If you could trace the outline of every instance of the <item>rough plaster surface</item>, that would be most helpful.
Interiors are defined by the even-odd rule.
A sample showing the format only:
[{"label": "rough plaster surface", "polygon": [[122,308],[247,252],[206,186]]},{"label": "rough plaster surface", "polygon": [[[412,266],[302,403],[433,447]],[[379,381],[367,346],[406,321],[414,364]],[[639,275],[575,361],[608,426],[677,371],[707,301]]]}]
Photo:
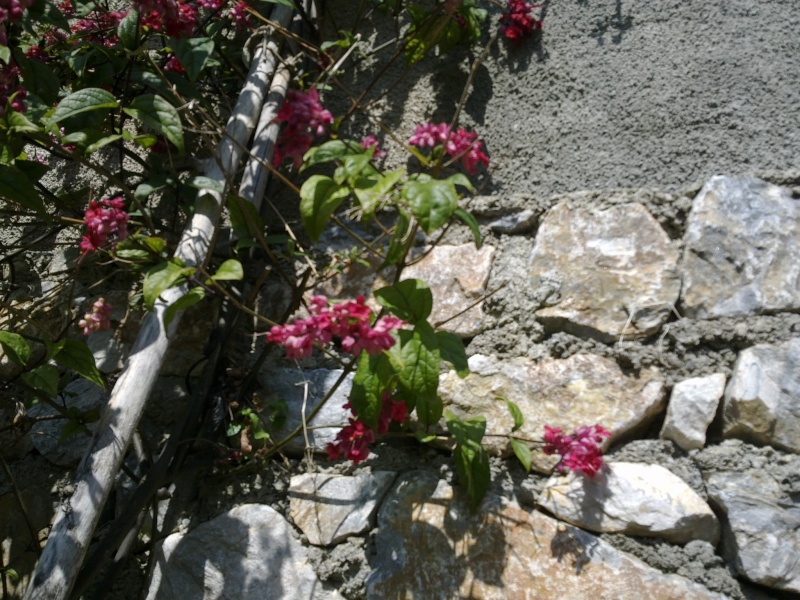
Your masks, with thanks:
[{"label": "rough plaster surface", "polygon": [[[586,189],[652,186],[674,191],[717,174],[744,174],[800,167],[800,60],[800,37],[796,36],[800,20],[794,0],[685,2],[678,0],[586,0],[554,2],[544,1],[544,32],[539,42],[514,48],[501,39],[477,73],[461,120],[477,128],[491,155],[492,172],[490,189],[546,195]],[[380,106],[385,123],[399,136],[408,138],[416,120],[450,121],[476,52],[456,51],[443,58],[431,57],[414,69]],[[329,5],[340,29],[347,21],[349,0],[337,0]],[[377,36],[377,45],[391,38],[391,30]],[[380,65],[392,52],[384,51],[376,60]],[[403,65],[389,71],[389,76],[400,76]],[[388,79],[375,93],[389,87]],[[363,82],[363,72],[352,76]]]}]

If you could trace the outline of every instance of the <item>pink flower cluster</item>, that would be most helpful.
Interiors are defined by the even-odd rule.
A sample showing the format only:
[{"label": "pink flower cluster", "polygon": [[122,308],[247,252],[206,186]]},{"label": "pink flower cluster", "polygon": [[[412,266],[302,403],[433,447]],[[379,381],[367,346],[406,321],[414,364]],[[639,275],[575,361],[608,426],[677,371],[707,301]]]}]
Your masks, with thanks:
[{"label": "pink flower cluster", "polygon": [[125,212],[123,199],[119,196],[111,199],[106,198],[99,201],[91,201],[89,207],[84,214],[84,223],[88,230],[81,240],[80,245],[83,254],[95,251],[108,243],[108,238],[113,235],[117,241],[125,239],[127,235],[127,224],[130,216]]},{"label": "pink flower cluster", "polygon": [[140,16],[141,24],[157,32],[163,32],[172,37],[188,37],[193,34],[197,21],[197,6],[189,0],[136,0]]},{"label": "pink flower cluster", "polygon": [[365,149],[374,148],[374,152],[373,157],[376,160],[380,160],[387,156],[388,152],[380,148],[379,142],[375,135],[369,134],[360,142],[360,146]]},{"label": "pink flower cluster", "polygon": [[422,124],[418,124],[413,134],[409,140],[409,144],[421,148],[443,146],[447,154],[454,159],[461,159],[462,165],[465,171],[471,174],[477,173],[477,164],[489,165],[489,158],[482,150],[482,142],[477,139],[477,133],[469,132],[461,128],[453,132],[447,123],[434,124],[429,122]]},{"label": "pink flower cluster", "polygon": [[79,321],[78,326],[83,329],[83,334],[87,336],[96,331],[101,330],[105,330],[109,328],[112,308],[112,305],[104,300],[104,298],[100,298],[92,304],[91,311],[86,313],[83,318]]},{"label": "pink flower cluster", "polygon": [[276,167],[280,166],[284,159],[292,159],[295,170],[302,164],[303,157],[313,143],[315,137],[321,137],[325,135],[329,126],[333,123],[333,115],[320,104],[318,91],[311,87],[307,93],[295,90],[289,90],[286,100],[274,120],[285,125],[276,144],[273,157],[273,163]]},{"label": "pink flower cluster", "polygon": [[[328,444],[327,448],[328,458],[334,460],[343,457],[357,464],[367,458],[369,454],[369,445],[374,442],[376,432],[369,428],[364,422],[357,418],[351,417],[348,424],[337,434],[336,441]],[[383,434],[387,432],[391,422],[403,423],[407,420],[409,412],[408,407],[404,401],[391,398],[385,391],[382,397],[382,408],[378,423],[377,434]],[[347,403],[344,408],[353,408]]]},{"label": "pink flower cluster", "polygon": [[531,35],[536,31],[542,29],[542,22],[531,15],[532,10],[540,6],[532,4],[526,0],[508,0],[507,8],[500,18],[500,24],[499,31],[512,43],[516,45],[522,42],[523,38]]},{"label": "pink flower cluster", "polygon": [[252,24],[250,15],[246,10],[249,6],[246,2],[240,1],[235,4],[229,11],[228,16],[238,30],[252,28]]},{"label": "pink flower cluster", "polygon": [[267,341],[283,345],[288,358],[297,359],[310,356],[314,345],[321,346],[328,344],[335,338],[341,339],[341,347],[346,352],[358,355],[364,350],[371,354],[377,354],[392,347],[396,343],[391,331],[405,325],[403,321],[391,315],[382,317],[370,326],[372,311],[365,303],[364,297],[360,296],[354,301],[348,301],[330,306],[325,296],[314,296],[311,300],[309,308],[310,316],[282,326],[273,326],[267,336]]},{"label": "pink flower cluster", "polygon": [[2,27],[5,22],[13,23],[21,19],[24,13],[25,9],[33,5],[36,0],[0,0],[0,27]]},{"label": "pink flower cluster", "polygon": [[611,436],[610,432],[599,425],[579,427],[572,435],[564,435],[561,429],[545,426],[544,446],[543,450],[546,455],[558,454],[562,457],[555,468],[563,473],[572,470],[578,470],[592,477],[599,471],[603,464],[602,453],[599,447],[603,440]]},{"label": "pink flower cluster", "polygon": [[10,107],[15,111],[23,113],[27,110],[27,105],[24,101],[27,95],[27,90],[19,82],[19,77],[20,73],[18,67],[12,64],[7,64],[0,61],[0,117],[4,116],[10,101]]},{"label": "pink flower cluster", "polygon": [[83,18],[75,22],[71,27],[72,33],[77,35],[86,40],[108,47],[112,47],[116,45],[119,40],[116,32],[119,24],[126,15],[127,11],[103,11],[97,10],[90,13]]}]

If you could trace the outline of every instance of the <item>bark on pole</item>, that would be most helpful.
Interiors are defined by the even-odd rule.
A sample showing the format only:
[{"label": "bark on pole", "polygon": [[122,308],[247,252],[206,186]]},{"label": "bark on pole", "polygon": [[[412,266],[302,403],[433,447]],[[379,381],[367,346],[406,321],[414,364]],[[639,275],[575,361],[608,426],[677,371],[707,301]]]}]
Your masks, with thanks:
[{"label": "bark on pole", "polygon": [[[75,492],[59,509],[51,532],[25,595],[25,600],[51,600],[67,598],[75,582],[103,509],[159,372],[172,335],[179,325],[180,313],[171,322],[169,332],[165,331],[163,316],[167,307],[188,291],[188,286],[166,290],[156,303],[154,310],[146,315],[132,349],[127,367],[116,383],[92,441],[75,474]],[[224,184],[235,173],[260,114],[272,74],[269,70],[271,53],[266,51],[266,38],[253,52],[248,76],[219,145],[216,160],[205,175]],[[215,237],[223,201],[223,195],[210,189],[199,190],[193,218],[185,229],[174,255],[190,266],[204,266]],[[291,15],[291,9],[279,5],[271,17],[285,27]]]}]

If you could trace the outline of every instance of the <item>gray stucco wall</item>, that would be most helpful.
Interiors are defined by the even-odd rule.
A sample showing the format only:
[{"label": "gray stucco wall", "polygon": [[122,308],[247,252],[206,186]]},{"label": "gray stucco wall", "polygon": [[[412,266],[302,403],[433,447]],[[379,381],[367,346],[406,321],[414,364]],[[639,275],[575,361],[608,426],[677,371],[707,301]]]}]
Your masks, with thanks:
[{"label": "gray stucco wall", "polygon": [[[800,4],[795,0],[545,0],[543,33],[540,41],[513,48],[501,38],[478,73],[461,121],[479,131],[491,154],[493,173],[485,191],[553,193],[579,190],[625,187],[656,187],[667,190],[682,188],[716,174],[744,174],[793,170],[800,167]],[[477,48],[428,59],[396,86],[381,105],[383,121],[403,140],[411,133],[415,120],[450,120]],[[333,10],[343,24],[350,0],[336,0]],[[355,73],[351,64],[347,79],[354,87],[365,80],[366,72]],[[376,36],[377,44],[386,41],[392,33],[386,30]],[[389,77],[398,77],[402,68],[389,70]]]}]

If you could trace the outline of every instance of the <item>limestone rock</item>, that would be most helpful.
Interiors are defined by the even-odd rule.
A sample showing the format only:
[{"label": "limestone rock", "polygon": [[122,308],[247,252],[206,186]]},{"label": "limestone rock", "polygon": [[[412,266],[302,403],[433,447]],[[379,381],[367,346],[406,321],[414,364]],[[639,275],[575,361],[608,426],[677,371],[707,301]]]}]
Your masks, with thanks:
[{"label": "limestone rock", "polygon": [[487,292],[487,284],[495,252],[494,246],[485,245],[479,250],[471,243],[455,246],[436,246],[420,261],[411,265],[404,270],[402,279],[418,278],[424,281],[430,286],[434,301],[432,313],[428,319],[432,324],[459,315],[443,325],[441,329],[454,333],[462,337],[473,337],[487,328],[487,319],[481,299]]},{"label": "limestone rock", "polygon": [[428,472],[412,472],[401,476],[379,511],[374,570],[367,581],[367,599],[372,600],[391,598],[418,598],[448,600],[452,598],[559,600],[566,598],[585,598],[615,600],[626,598],[722,600],[722,596],[677,575],[665,575],[585,532],[563,524],[536,511],[530,512],[490,495],[474,513],[462,493]]},{"label": "limestone rock", "polygon": [[187,598],[254,600],[342,600],[338,593],[324,590],[307,559],[305,547],[293,537],[291,528],[279,513],[266,505],[251,504],[239,506],[197,527],[187,534],[176,533],[169,536],[157,546],[153,573],[149,586],[147,600]]},{"label": "limestone rock", "polygon": [[682,267],[684,281],[682,299],[686,316],[693,318],[750,315],[768,311],[797,310],[800,306],[800,263],[796,260],[800,250],[800,212],[796,200],[792,199],[791,191],[753,178],[714,177],[707,182],[695,199],[688,219]]},{"label": "limestone rock", "polygon": [[757,345],[742,351],[739,355],[730,381],[724,395],[723,430],[725,437],[732,437],[800,453],[800,338],[795,338],[779,345]]},{"label": "limestone rock", "polygon": [[668,439],[673,441],[684,450],[698,449],[704,447],[706,440],[706,430],[714,418],[720,400],[724,392],[726,380],[725,374],[716,373],[709,376],[689,379],[678,382],[673,388],[668,407],[666,417],[659,436],[662,439]]},{"label": "limestone rock", "polygon": [[646,536],[657,536],[671,542],[680,544],[699,539],[716,545],[720,535],[719,521],[707,504],[682,480],[661,466],[622,462],[611,462],[594,477],[572,472],[564,476],[552,476],[536,502],[559,519],[591,531]]},{"label": "limestone rock", "polygon": [[292,476],[289,492],[290,514],[294,522],[305,534],[311,544],[326,546],[339,543],[349,536],[361,534],[370,528],[379,503],[388,490],[396,475],[392,472],[376,472],[352,476],[344,476],[324,474],[305,474]]},{"label": "limestone rock", "polygon": [[726,515],[730,532],[725,539],[724,549],[733,556],[736,567],[740,574],[752,581],[776,589],[800,592],[800,506],[795,502],[793,507],[787,507],[777,482],[760,469],[746,472],[715,472],[708,478],[707,487],[710,499],[717,504]]},{"label": "limestone rock", "polygon": [[531,288],[536,289],[541,281],[556,275],[561,281],[560,290],[552,305],[535,312],[547,327],[563,329],[578,335],[588,335],[605,342],[615,341],[624,333],[626,338],[640,338],[654,334],[667,319],[680,291],[680,280],[677,269],[678,253],[667,235],[642,204],[634,203],[613,206],[604,210],[575,207],[563,201],[551,209],[541,222],[531,260]]},{"label": "limestone rock", "polygon": [[[271,402],[283,402],[288,411],[285,421],[278,430],[269,432],[273,439],[280,442],[292,431],[303,423],[304,415],[310,415],[341,376],[344,371],[320,369],[304,371],[289,369],[280,370],[259,373],[259,379],[264,388],[263,393],[265,408],[262,415],[262,422],[270,423],[269,414],[272,409]],[[341,427],[347,424],[351,412],[343,406],[348,402],[354,374],[349,374],[320,411],[308,423],[307,438],[314,451],[323,452],[328,443],[333,442]],[[302,434],[290,441],[283,449],[290,453],[302,453],[305,448],[305,440]],[[310,428],[320,425],[340,424],[341,426]]]},{"label": "limestone rock", "polygon": [[[529,439],[543,439],[544,424],[570,431],[581,425],[600,424],[611,432],[612,437],[605,442],[604,448],[631,431],[646,425],[662,410],[665,400],[663,379],[657,369],[643,369],[638,378],[626,377],[615,361],[600,356],[581,354],[569,358],[536,362],[523,358],[500,361],[479,354],[469,358],[471,374],[462,380],[452,371],[441,376],[440,393],[446,407],[462,418],[483,415],[487,420],[487,434],[509,435],[514,424],[504,399],[509,399],[518,405],[525,419],[518,436]],[[484,441],[490,453],[508,456],[510,449],[508,438],[487,436]],[[557,461],[557,457],[547,456],[537,447],[533,447],[534,469],[548,473]]]}]

